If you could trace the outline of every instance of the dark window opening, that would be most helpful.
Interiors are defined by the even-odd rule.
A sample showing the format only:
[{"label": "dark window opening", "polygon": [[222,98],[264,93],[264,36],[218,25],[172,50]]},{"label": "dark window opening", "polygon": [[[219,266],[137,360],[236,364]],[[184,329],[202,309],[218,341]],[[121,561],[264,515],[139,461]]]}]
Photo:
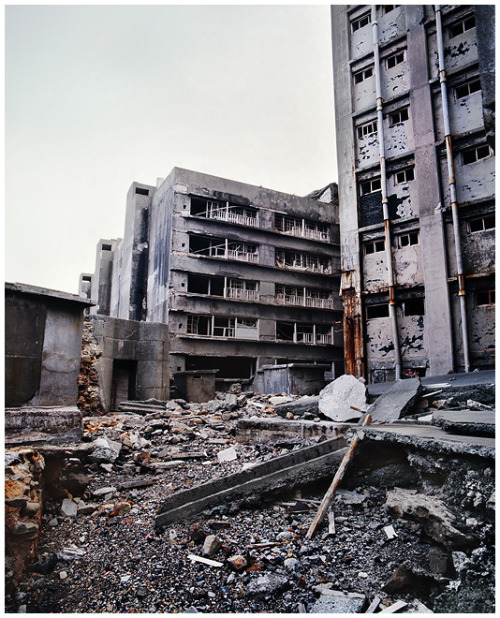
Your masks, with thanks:
[{"label": "dark window opening", "polygon": [[401,63],[404,62],[405,58],[405,54],[404,50],[403,50],[393,54],[386,59],[386,65],[388,69],[395,67],[396,65]]},{"label": "dark window opening", "polygon": [[486,306],[490,306],[495,304],[495,292],[494,288],[489,290],[477,290],[475,293],[475,306],[477,307]]},{"label": "dark window opening", "polygon": [[479,79],[475,79],[464,84],[460,85],[455,88],[455,96],[457,100],[461,98],[469,95],[475,92],[481,91],[481,85]]},{"label": "dark window opening", "polygon": [[400,5],[382,5],[382,15],[386,15],[390,12],[392,11]]},{"label": "dark window opening", "polygon": [[112,249],[111,245],[107,244],[102,244],[102,247],[101,247],[103,251],[111,251]]},{"label": "dark window opening", "polygon": [[91,282],[91,277],[89,276],[83,276],[82,279],[82,281]]},{"label": "dark window opening", "polygon": [[370,68],[365,69],[354,74],[354,80],[355,84],[356,84],[360,83],[369,78],[373,75],[373,67],[368,67]]},{"label": "dark window opening", "polygon": [[389,114],[389,123],[391,127],[406,121],[409,119],[409,109],[410,108],[406,107]]},{"label": "dark window opening", "polygon": [[424,298],[414,298],[412,299],[408,299],[403,302],[403,307],[404,315],[407,316],[424,315],[425,313]]},{"label": "dark window opening", "polygon": [[367,13],[356,19],[352,20],[351,24],[352,30],[353,33],[367,25],[371,23],[371,13]]},{"label": "dark window opening", "polygon": [[375,178],[368,180],[360,182],[361,195],[365,195],[376,192],[381,190],[381,178]]},{"label": "dark window opening", "polygon": [[405,184],[409,182],[414,180],[414,168],[409,168],[399,171],[394,174],[394,179],[395,185],[401,184]]},{"label": "dark window opening", "polygon": [[276,322],[276,339],[284,341],[294,341],[294,324],[285,322]]},{"label": "dark window opening", "polygon": [[147,196],[149,195],[149,190],[144,188],[138,187],[136,187],[135,190],[135,194]]},{"label": "dark window opening", "polygon": [[188,292],[206,295],[223,296],[224,294],[224,277],[210,277],[189,273],[188,276]]},{"label": "dark window opening", "polygon": [[213,238],[200,237],[192,235],[189,239],[189,253],[207,256],[225,256],[225,241],[223,238],[219,238],[211,237]]},{"label": "dark window opening", "polygon": [[368,305],[366,308],[366,313],[367,319],[380,318],[389,317],[389,304],[376,304],[374,305]]},{"label": "dark window opening", "polygon": [[488,144],[485,144],[462,152],[462,160],[464,165],[471,164],[482,159],[488,158],[491,154],[490,148]]},{"label": "dark window opening", "polygon": [[365,254],[372,254],[378,252],[383,252],[385,249],[385,241],[384,239],[380,239],[378,240],[368,241],[365,245]]},{"label": "dark window opening", "polygon": [[223,379],[250,379],[255,373],[256,362],[254,358],[236,356],[226,357],[196,356],[188,356],[185,361],[186,365],[186,370],[210,370],[217,369],[216,380]]},{"label": "dark window opening", "polygon": [[377,121],[374,120],[366,124],[359,126],[357,130],[358,134],[358,138],[361,139],[370,135],[372,135],[377,133]]},{"label": "dark window opening", "polygon": [[409,233],[400,235],[398,237],[398,245],[400,248],[419,244],[419,231],[414,231]]},{"label": "dark window opening", "polygon": [[495,215],[489,215],[476,219],[470,220],[468,223],[469,232],[475,232],[487,230],[495,228]]},{"label": "dark window opening", "polygon": [[449,29],[449,33],[450,39],[460,35],[469,30],[475,27],[475,16],[473,15],[469,17],[464,19],[457,23],[452,25]]}]

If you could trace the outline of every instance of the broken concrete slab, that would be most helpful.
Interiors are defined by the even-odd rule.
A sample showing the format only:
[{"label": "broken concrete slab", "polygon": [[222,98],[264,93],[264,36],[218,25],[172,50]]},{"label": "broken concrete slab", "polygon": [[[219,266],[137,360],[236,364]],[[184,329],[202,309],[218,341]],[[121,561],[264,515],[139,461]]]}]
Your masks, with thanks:
[{"label": "broken concrete slab", "polygon": [[318,438],[329,438],[338,437],[340,430],[339,425],[331,421],[327,421],[315,422],[307,420],[283,420],[280,418],[265,418],[253,416],[249,418],[239,419],[236,426],[236,438],[237,442],[245,444],[252,443],[260,443],[270,441],[275,442],[281,440],[299,438],[303,439]]},{"label": "broken concrete slab", "polygon": [[383,393],[369,408],[369,412],[372,417],[372,423],[390,423],[395,421],[412,412],[416,404],[419,397],[424,390],[421,384],[420,377],[396,381],[391,389]]},{"label": "broken concrete slab", "polygon": [[274,411],[280,416],[286,418],[288,414],[292,414],[293,416],[304,417],[316,417],[319,412],[319,403],[320,395],[315,396],[304,396],[288,403],[281,403],[280,405],[276,405]]},{"label": "broken concrete slab", "polygon": [[299,449],[244,470],[238,473],[220,478],[172,495],[161,505],[155,520],[156,526],[161,527],[194,515],[204,510],[229,502],[234,503],[241,502],[250,497],[254,500],[267,494],[274,493],[280,489],[293,487],[323,478],[329,478],[345,453],[345,438],[340,437],[323,441],[313,446]]},{"label": "broken concrete slab", "polygon": [[314,603],[310,609],[310,613],[360,613],[365,603],[365,595],[358,593],[348,593],[325,588],[321,592],[320,598]]},{"label": "broken concrete slab", "polygon": [[363,414],[367,407],[366,402],[366,385],[352,375],[342,375],[329,384],[320,392],[319,407],[319,411],[336,422],[346,422],[352,420],[359,420]]},{"label": "broken concrete slab", "polygon": [[415,522],[420,525],[427,535],[438,543],[448,548],[459,549],[475,546],[477,542],[473,536],[460,531],[457,527],[457,519],[439,498],[416,492],[417,491],[397,488],[387,492],[386,508],[402,518]]},{"label": "broken concrete slab", "polygon": [[442,427],[445,431],[457,434],[477,436],[495,436],[495,411],[478,411],[462,410],[458,411],[442,410],[433,414],[432,423],[434,425]]}]

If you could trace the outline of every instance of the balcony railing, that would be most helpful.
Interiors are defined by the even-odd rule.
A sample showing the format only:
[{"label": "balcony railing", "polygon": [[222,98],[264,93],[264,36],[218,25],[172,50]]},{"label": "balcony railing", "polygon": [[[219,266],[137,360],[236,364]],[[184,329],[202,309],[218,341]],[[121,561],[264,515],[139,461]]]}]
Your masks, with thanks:
[{"label": "balcony railing", "polygon": [[228,249],[227,254],[227,258],[242,261],[257,263],[258,259],[258,253],[243,252],[235,250]]},{"label": "balcony railing", "polygon": [[257,225],[257,217],[254,217],[246,215],[230,212],[232,211],[221,210],[213,212],[210,218],[229,222],[237,224],[256,227]]},{"label": "balcony railing", "polygon": [[305,297],[305,299],[303,295],[290,295],[282,293],[278,293],[275,298],[277,304],[282,304],[303,306],[328,309],[333,309],[333,300],[331,299],[314,298],[310,297]]},{"label": "balcony railing", "polygon": [[242,300],[255,301],[259,299],[258,292],[255,290],[237,289],[231,288],[226,289],[226,298]]},{"label": "balcony railing", "polygon": [[332,339],[330,334],[317,334],[316,338],[318,344],[330,344],[332,343]]}]

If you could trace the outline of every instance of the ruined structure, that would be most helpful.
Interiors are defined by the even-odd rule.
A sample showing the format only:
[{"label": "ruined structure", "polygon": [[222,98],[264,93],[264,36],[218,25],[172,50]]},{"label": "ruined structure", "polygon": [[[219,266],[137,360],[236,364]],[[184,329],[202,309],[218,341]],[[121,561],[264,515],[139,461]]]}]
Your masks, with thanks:
[{"label": "ruined structure", "polygon": [[494,105],[489,82],[494,70],[494,7],[410,5],[337,5],[332,7],[333,54],[339,181],[340,216],[346,372],[367,377],[372,382],[394,380],[403,375],[439,375],[454,371],[491,368],[494,363],[494,234]]},{"label": "ruined structure", "polygon": [[[225,390],[236,380],[266,392],[264,368],[269,365],[314,365],[320,368],[321,382],[325,371],[342,372],[341,301],[338,294],[340,257],[336,186],[332,185],[303,198],[174,167],[167,179],[159,181],[157,187],[133,182],[128,194],[124,240],[101,240],[98,246],[95,275],[81,275],[80,293],[91,296],[98,306],[91,311],[106,322],[110,318],[120,320],[124,341],[128,324],[168,325],[169,375],[180,385],[186,384],[186,372],[195,371],[197,376],[214,376],[217,389]],[[308,385],[275,373],[268,379],[274,393],[282,381],[293,382],[296,392],[315,392],[322,387],[308,372]]]}]

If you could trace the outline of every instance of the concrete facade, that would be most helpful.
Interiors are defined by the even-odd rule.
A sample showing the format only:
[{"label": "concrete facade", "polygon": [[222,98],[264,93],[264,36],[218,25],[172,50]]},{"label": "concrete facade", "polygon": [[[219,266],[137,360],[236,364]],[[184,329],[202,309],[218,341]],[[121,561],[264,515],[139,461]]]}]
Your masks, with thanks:
[{"label": "concrete facade", "polygon": [[[484,72],[492,74],[494,38],[478,44],[478,33],[485,29],[485,21],[494,21],[494,7],[446,6],[440,11],[441,27],[432,5],[334,5],[331,10],[339,182],[342,288],[344,307],[346,371],[374,382],[394,380],[398,375],[435,375],[494,366],[494,158],[491,122],[485,129],[485,118],[491,118],[491,88],[483,93]],[[440,84],[438,30],[442,33],[445,86]],[[450,133],[443,112],[442,87],[446,93]],[[450,187],[448,152],[454,168],[455,186]],[[461,296],[465,297],[466,325],[462,324]]]},{"label": "concrete facade", "polygon": [[6,416],[5,425],[7,440],[22,442],[27,437],[27,430],[31,431],[31,439],[64,440],[81,437],[81,415],[77,408],[78,382],[82,341],[83,311],[91,303],[77,296],[43,288],[21,284],[5,283],[5,396]]},{"label": "concrete facade", "polygon": [[[335,185],[303,198],[175,167],[169,176],[155,186],[133,183],[127,197],[126,229],[122,241],[100,241],[96,271],[92,278],[92,297],[98,303],[97,314],[167,325],[170,331],[169,368],[171,376],[185,372],[217,370],[216,383],[218,389],[225,390],[236,380],[249,386],[262,365],[285,363],[326,363],[334,373],[342,373],[341,299],[338,294],[340,260],[338,214]],[[103,255],[102,244],[112,245],[111,257]],[[112,269],[104,269],[104,257]],[[105,309],[100,309],[100,297]]]}]

